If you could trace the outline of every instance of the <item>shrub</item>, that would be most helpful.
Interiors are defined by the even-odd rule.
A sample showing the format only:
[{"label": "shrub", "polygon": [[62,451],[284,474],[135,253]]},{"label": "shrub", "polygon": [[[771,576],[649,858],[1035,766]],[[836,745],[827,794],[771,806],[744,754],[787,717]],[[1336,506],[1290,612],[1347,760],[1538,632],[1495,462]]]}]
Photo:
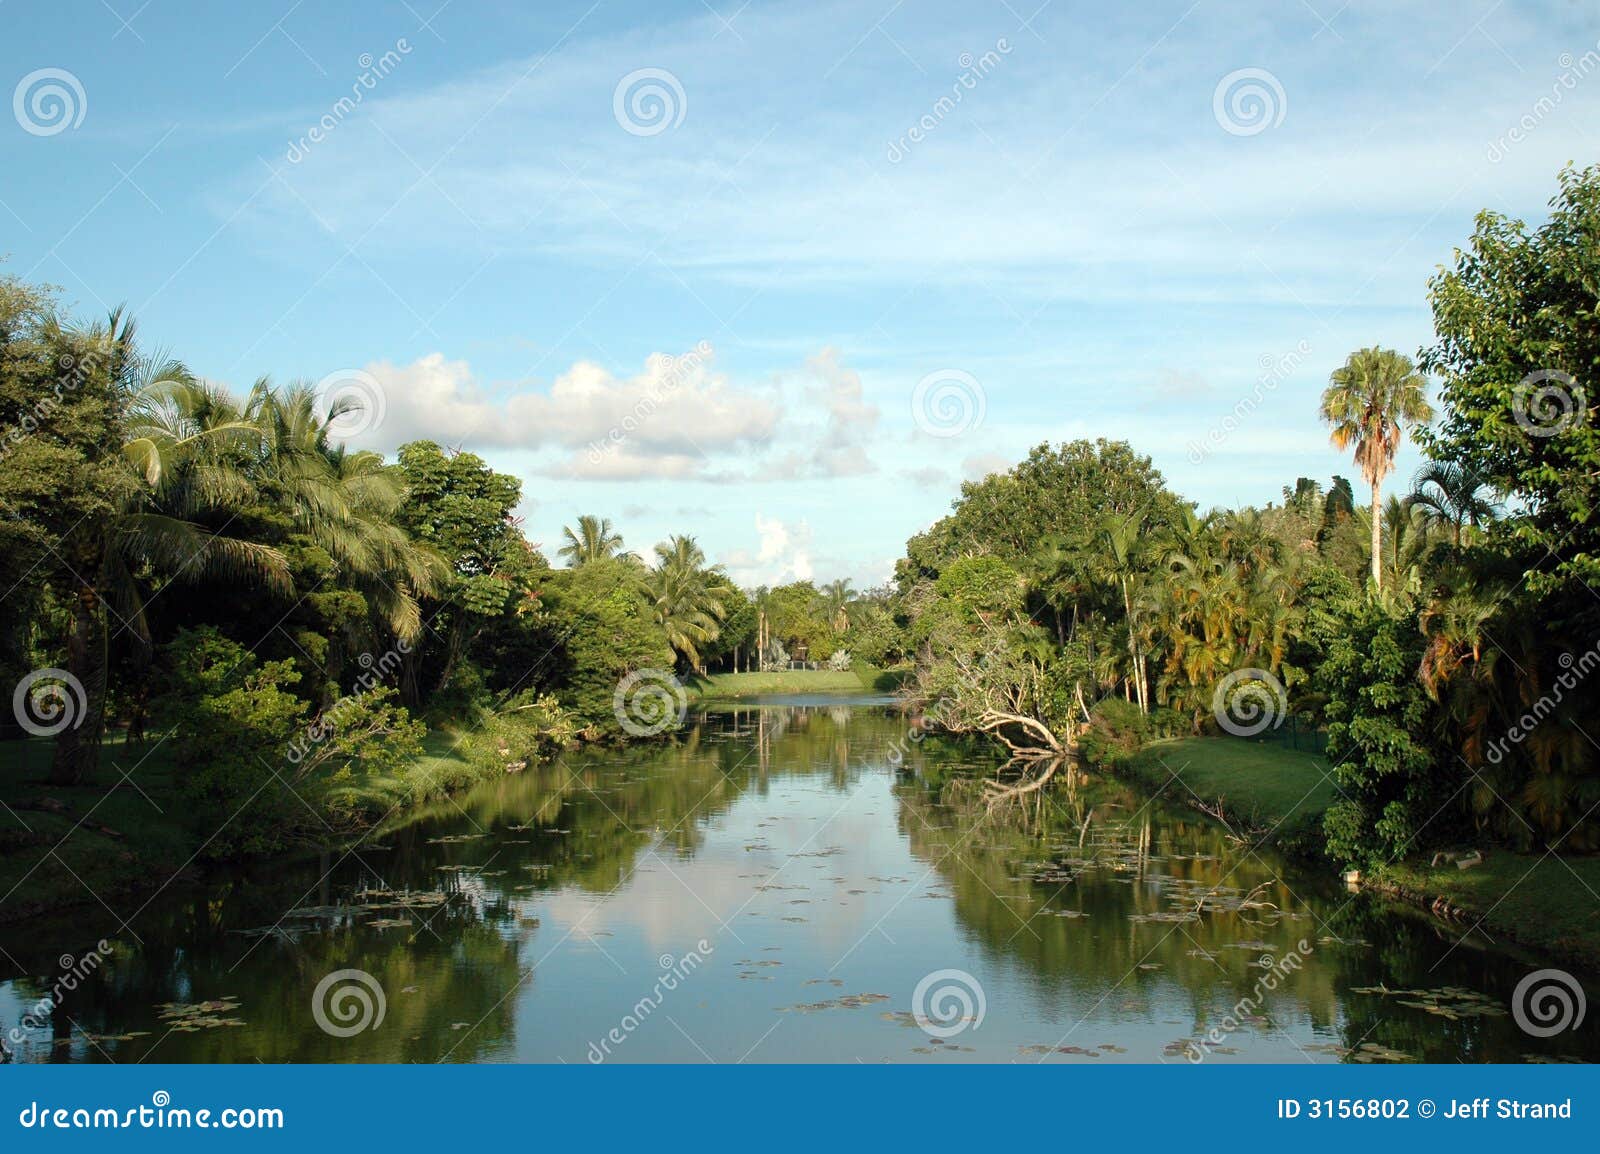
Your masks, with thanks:
[{"label": "shrub", "polygon": [[1150,718],[1135,704],[1119,698],[1107,698],[1096,705],[1091,712],[1091,721],[1079,736],[1079,755],[1089,764],[1113,766],[1129,757],[1141,748],[1151,735]]},{"label": "shrub", "polygon": [[1439,812],[1456,793],[1447,759],[1439,757],[1428,736],[1438,732],[1437,706],[1429,699],[1417,678],[1423,641],[1414,610],[1396,616],[1375,603],[1355,609],[1347,633],[1334,640],[1314,679],[1326,699],[1329,756],[1343,798],[1328,809],[1324,821],[1329,855],[1344,864],[1367,866],[1421,852],[1453,832],[1453,822]]}]

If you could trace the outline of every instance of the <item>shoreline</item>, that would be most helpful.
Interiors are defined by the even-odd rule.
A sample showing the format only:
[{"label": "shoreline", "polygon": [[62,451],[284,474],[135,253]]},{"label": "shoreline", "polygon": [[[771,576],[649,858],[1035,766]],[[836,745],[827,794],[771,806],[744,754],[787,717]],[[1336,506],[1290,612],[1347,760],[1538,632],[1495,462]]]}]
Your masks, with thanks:
[{"label": "shoreline", "polygon": [[[1591,893],[1600,886],[1600,856],[1525,854],[1491,846],[1484,854],[1484,864],[1464,871],[1449,863],[1436,869],[1421,861],[1394,863],[1356,883],[1364,893],[1412,908],[1462,932],[1475,930],[1600,975],[1600,916],[1577,917],[1582,902],[1563,903],[1566,892]],[[1294,862],[1338,873],[1327,855],[1319,821],[1334,789],[1316,790],[1311,774],[1327,765],[1324,759],[1274,746],[1221,737],[1191,737],[1151,741],[1135,753],[1098,766],[1230,827],[1240,819],[1248,832],[1275,827],[1269,844]],[[1305,812],[1279,812],[1271,803],[1306,786]]]}]

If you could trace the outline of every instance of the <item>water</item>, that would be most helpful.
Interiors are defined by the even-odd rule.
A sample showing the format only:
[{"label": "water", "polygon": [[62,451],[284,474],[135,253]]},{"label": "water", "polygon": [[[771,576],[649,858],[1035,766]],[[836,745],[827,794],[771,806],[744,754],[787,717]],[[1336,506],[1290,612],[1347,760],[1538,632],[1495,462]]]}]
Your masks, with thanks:
[{"label": "water", "polygon": [[[1216,826],[1095,775],[991,812],[978,784],[998,763],[987,747],[906,740],[906,720],[883,699],[795,698],[697,715],[677,744],[580,755],[485,786],[345,854],[229,875],[153,902],[120,931],[109,912],[90,907],[37,926],[6,928],[7,949],[31,974],[0,985],[0,1023],[25,1061],[913,1061],[1251,1062],[1597,1060],[1597,1030],[1530,1038],[1506,1011],[1516,982],[1537,964],[1400,908],[1348,894],[1321,875],[1231,843]],[[111,953],[35,1022],[23,1016],[103,936]]]}]

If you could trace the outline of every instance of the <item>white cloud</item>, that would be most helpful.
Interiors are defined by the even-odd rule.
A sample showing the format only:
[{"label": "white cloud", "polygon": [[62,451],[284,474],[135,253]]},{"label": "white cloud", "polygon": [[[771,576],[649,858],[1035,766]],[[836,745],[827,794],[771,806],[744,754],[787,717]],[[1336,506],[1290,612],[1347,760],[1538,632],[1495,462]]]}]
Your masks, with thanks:
[{"label": "white cloud", "polygon": [[1006,455],[992,454],[976,454],[966,457],[961,464],[963,476],[968,480],[975,481],[996,472],[1003,472],[1011,468],[1013,460]]},{"label": "white cloud", "polygon": [[812,558],[812,530],[805,520],[790,524],[776,517],[768,518],[757,512],[754,521],[759,543],[755,550],[735,549],[724,554],[720,559],[736,582],[747,587],[810,580],[814,573]]},{"label": "white cloud", "polygon": [[383,421],[357,440],[368,447],[390,448],[419,437],[475,448],[543,449],[553,447],[576,450],[572,472],[597,476],[690,475],[710,452],[768,441],[779,422],[780,406],[767,390],[739,389],[711,370],[712,352],[699,355],[652,354],[641,373],[624,379],[587,360],[575,363],[543,390],[531,387],[492,391],[476,380],[468,363],[435,352],[402,366],[383,359],[364,368],[377,382],[384,398]]}]

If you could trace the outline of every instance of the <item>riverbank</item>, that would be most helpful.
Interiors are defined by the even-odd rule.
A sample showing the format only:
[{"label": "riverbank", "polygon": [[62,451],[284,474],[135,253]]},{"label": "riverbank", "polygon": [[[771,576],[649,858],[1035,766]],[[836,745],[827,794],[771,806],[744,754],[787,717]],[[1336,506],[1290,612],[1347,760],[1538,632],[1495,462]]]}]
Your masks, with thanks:
[{"label": "riverbank", "polygon": [[[174,783],[173,746],[156,741],[142,747],[108,741],[95,779],[69,788],[48,782],[53,742],[37,738],[0,747],[0,925],[79,906],[116,903],[204,874],[208,835],[187,821],[188,805]],[[476,725],[434,723],[423,738],[421,755],[390,771],[335,781],[315,778],[293,784],[308,808],[321,811],[322,830],[309,820],[305,850],[344,844],[427,804],[529,767],[550,750],[543,732],[513,715],[482,716]],[[893,689],[897,675],[861,665],[856,671],[793,671],[716,675],[693,682],[690,694],[708,702],[771,694],[838,693]]]},{"label": "riverbank", "polygon": [[770,672],[722,673],[694,679],[690,683],[691,692],[700,700],[717,700],[777,694],[836,693],[870,691],[891,692],[900,687],[903,674],[862,665],[849,670],[785,670]]},{"label": "riverbank", "polygon": [[1510,940],[1600,973],[1600,911],[1594,897],[1600,890],[1600,857],[1570,855],[1532,855],[1490,850],[1481,864],[1463,871],[1451,862],[1434,868],[1425,862],[1407,862],[1387,867],[1363,884],[1379,893],[1423,907],[1466,928],[1476,926],[1495,940]]},{"label": "riverbank", "polygon": [[[69,788],[48,782],[53,745],[48,739],[5,743],[0,764],[0,925],[82,905],[108,904],[201,876],[207,839],[188,822],[186,800],[176,787],[171,747],[157,742],[141,748],[114,741],[103,747],[100,768],[93,780]],[[369,775],[356,782],[307,781],[296,786],[307,802],[327,806],[327,844],[336,844],[399,813],[505,773],[506,757],[499,752],[505,734],[466,733],[440,726],[424,736],[422,755],[389,774]]]},{"label": "riverbank", "polygon": [[1323,814],[1338,796],[1327,759],[1313,754],[1231,738],[1189,737],[1154,740],[1113,767],[1169,800],[1201,809],[1243,836],[1266,839],[1281,850],[1301,858],[1321,858],[1323,846],[1321,827]]},{"label": "riverbank", "polygon": [[[1384,896],[1424,908],[1465,930],[1476,927],[1495,939],[1513,941],[1593,971],[1600,971],[1600,913],[1593,896],[1600,891],[1600,856],[1524,854],[1490,848],[1481,864],[1462,870],[1450,861],[1433,868],[1426,860],[1393,864],[1364,879],[1362,885]],[[1113,768],[1170,800],[1197,808],[1224,822],[1242,836],[1265,837],[1280,850],[1332,870],[1323,852],[1322,815],[1338,795],[1327,759],[1275,745],[1218,737],[1190,737],[1153,741]]]}]

